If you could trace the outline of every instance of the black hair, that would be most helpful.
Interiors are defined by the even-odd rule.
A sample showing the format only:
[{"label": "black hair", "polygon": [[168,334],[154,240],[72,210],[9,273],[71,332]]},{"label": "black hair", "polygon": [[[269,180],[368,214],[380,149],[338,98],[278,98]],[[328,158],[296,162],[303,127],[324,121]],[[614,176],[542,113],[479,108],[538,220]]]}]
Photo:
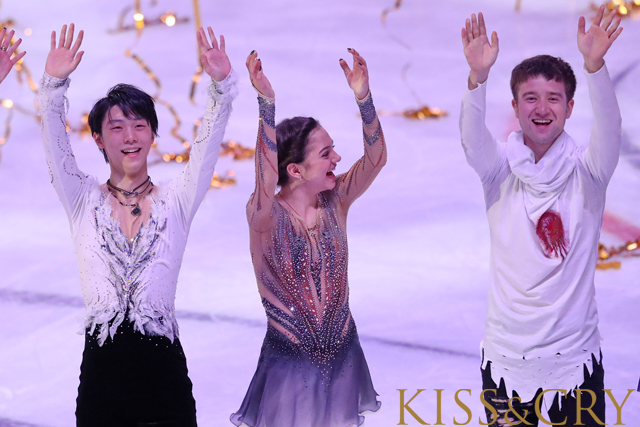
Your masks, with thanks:
[{"label": "black hair", "polygon": [[[158,120],[154,104],[154,99],[145,92],[134,86],[122,83],[113,87],[108,91],[107,96],[97,101],[94,105],[88,117],[88,123],[92,134],[102,135],[102,123],[112,107],[117,105],[122,111],[125,117],[129,119],[141,118],[147,121],[154,136],[158,136]],[[109,163],[105,151],[101,150],[107,163]]]},{"label": "black hair", "polygon": [[517,102],[517,93],[519,86],[534,77],[541,76],[548,80],[553,80],[564,84],[567,102],[573,99],[577,84],[575,75],[570,65],[559,57],[555,57],[548,55],[539,55],[523,61],[514,68],[512,72],[510,84],[513,97]]},{"label": "black hair", "polygon": [[292,163],[302,163],[306,158],[308,142],[310,133],[321,124],[315,119],[310,117],[294,117],[280,122],[276,127],[276,137],[278,152],[278,185],[283,186],[287,184],[289,180],[289,175],[287,170],[287,166]]}]

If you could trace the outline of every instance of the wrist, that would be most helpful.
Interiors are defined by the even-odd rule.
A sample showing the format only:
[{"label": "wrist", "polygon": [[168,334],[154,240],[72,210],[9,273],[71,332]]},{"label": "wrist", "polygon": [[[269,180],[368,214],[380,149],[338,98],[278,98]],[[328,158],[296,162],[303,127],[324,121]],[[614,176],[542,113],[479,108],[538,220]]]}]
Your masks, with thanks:
[{"label": "wrist", "polygon": [[484,83],[488,78],[489,70],[476,71],[471,70],[469,74],[468,82],[468,86],[471,91],[479,86],[477,85]]},{"label": "wrist", "polygon": [[66,78],[61,78],[54,76],[53,76],[46,71],[45,72],[42,79],[42,83],[44,87],[57,88],[63,86],[69,81],[68,77]]},{"label": "wrist", "polygon": [[597,60],[589,60],[585,59],[584,64],[587,71],[592,74],[598,71],[604,66],[605,62],[603,58],[601,58]]},{"label": "wrist", "polygon": [[366,89],[362,90],[354,91],[354,94],[356,98],[358,101],[362,101],[365,100],[370,93],[370,91],[368,87]]},{"label": "wrist", "polygon": [[231,68],[227,69],[229,70],[218,72],[212,72],[209,74],[212,80],[216,82],[216,83],[220,83],[224,81],[229,76],[231,72]]},{"label": "wrist", "polygon": [[264,93],[255,86],[252,81],[252,86],[257,93],[260,98],[263,98],[268,101],[273,102],[275,101],[275,94],[274,90],[268,91],[270,93]]},{"label": "wrist", "polygon": [[57,72],[54,70],[50,70],[46,68],[45,69],[45,73],[50,76],[55,78],[63,80],[69,77],[69,73],[65,75],[64,73]]}]

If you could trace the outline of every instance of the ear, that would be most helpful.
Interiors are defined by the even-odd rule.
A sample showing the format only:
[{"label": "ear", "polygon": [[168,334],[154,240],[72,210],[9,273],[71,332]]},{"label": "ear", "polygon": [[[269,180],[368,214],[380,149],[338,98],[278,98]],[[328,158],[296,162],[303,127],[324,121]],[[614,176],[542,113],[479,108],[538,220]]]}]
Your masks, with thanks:
[{"label": "ear", "polygon": [[571,117],[571,116],[574,105],[574,99],[572,99],[567,103],[566,118],[567,119]]},{"label": "ear", "polygon": [[102,138],[98,133],[94,132],[92,135],[93,138],[97,145],[99,149],[103,149],[105,148],[103,143]]},{"label": "ear", "polygon": [[519,113],[517,101],[514,98],[512,101],[512,106],[514,110],[515,117],[517,118],[519,117]]},{"label": "ear", "polygon": [[291,164],[288,164],[286,169],[288,173],[291,180],[295,181],[299,180],[303,178],[304,167],[302,165],[294,163],[289,163]]}]

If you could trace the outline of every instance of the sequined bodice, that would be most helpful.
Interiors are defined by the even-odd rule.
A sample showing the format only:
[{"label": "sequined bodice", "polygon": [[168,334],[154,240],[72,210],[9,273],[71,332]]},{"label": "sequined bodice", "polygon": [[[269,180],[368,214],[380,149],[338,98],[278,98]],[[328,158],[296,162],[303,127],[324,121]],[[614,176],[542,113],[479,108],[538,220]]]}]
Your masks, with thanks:
[{"label": "sequined bodice", "polygon": [[347,277],[348,251],[346,234],[339,221],[332,191],[319,194],[319,210],[316,222],[312,228],[308,228],[300,218],[290,213],[276,200],[273,205],[273,228],[264,235],[262,258],[256,269],[259,282],[267,290],[263,294],[263,304],[270,322],[306,352],[320,359],[327,359],[339,345],[349,326],[350,316],[348,304],[348,284]]}]

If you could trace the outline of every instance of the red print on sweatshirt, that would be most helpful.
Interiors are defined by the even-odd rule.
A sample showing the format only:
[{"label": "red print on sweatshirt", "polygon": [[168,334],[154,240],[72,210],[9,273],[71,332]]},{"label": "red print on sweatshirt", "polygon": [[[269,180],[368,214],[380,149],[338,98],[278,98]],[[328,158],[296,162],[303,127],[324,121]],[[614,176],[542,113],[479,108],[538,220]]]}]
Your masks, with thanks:
[{"label": "red print on sweatshirt", "polygon": [[549,258],[556,257],[560,257],[565,258],[567,254],[567,247],[562,220],[558,212],[549,210],[542,215],[539,220],[536,229],[536,233],[542,244],[545,255]]}]

